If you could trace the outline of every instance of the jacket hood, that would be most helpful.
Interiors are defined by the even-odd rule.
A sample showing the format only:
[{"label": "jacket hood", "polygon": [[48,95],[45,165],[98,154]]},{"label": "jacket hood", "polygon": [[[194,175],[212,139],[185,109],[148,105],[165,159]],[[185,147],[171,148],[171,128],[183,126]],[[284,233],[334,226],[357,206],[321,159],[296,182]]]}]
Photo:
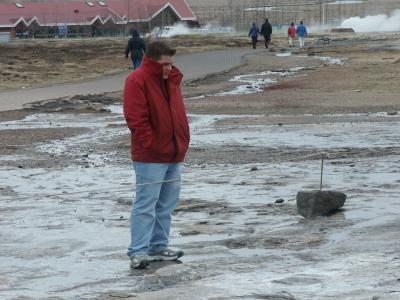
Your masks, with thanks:
[{"label": "jacket hood", "polygon": [[[152,75],[152,76],[159,77],[159,79],[162,79],[163,73],[163,67],[161,64],[145,55],[141,66],[142,70]],[[175,83],[179,85],[181,82],[183,78],[183,76],[179,69],[174,66],[173,65],[172,69],[169,74],[168,79]]]},{"label": "jacket hood", "polygon": [[132,32],[132,37],[139,37],[140,35],[139,31],[136,29],[135,28]]}]

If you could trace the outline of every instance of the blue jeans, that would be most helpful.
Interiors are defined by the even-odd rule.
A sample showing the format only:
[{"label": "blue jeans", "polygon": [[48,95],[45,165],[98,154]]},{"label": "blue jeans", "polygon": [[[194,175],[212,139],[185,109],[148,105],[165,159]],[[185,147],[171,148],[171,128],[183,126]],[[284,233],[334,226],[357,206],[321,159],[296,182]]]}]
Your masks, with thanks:
[{"label": "blue jeans", "polygon": [[134,71],[135,70],[140,66],[142,62],[142,58],[137,57],[133,57],[135,58],[132,58],[132,63]]},{"label": "blue jeans", "polygon": [[[180,192],[181,163],[153,163],[133,162],[136,176],[136,198],[131,210],[131,243],[128,248],[128,256],[140,254],[150,254],[155,253],[168,246],[171,221],[171,215],[177,204]],[[142,184],[172,180],[180,180],[178,181],[150,184],[148,185],[139,185]]]}]

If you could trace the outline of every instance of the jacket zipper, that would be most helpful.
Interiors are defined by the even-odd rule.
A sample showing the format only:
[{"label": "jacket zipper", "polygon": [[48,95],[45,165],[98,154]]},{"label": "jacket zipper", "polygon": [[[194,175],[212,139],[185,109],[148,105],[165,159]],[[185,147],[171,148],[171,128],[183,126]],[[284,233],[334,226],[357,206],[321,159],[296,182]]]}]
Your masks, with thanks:
[{"label": "jacket zipper", "polygon": [[[171,123],[173,132],[173,137],[174,151],[174,155],[172,160],[173,162],[176,158],[178,154],[179,149],[175,133],[175,129],[172,115],[171,106],[170,100],[171,100],[167,89],[169,89],[165,81],[165,91],[163,88],[163,82],[161,81],[160,83],[163,94],[166,99],[168,103],[169,110],[171,119]],[[161,80],[163,80],[162,78]]]}]

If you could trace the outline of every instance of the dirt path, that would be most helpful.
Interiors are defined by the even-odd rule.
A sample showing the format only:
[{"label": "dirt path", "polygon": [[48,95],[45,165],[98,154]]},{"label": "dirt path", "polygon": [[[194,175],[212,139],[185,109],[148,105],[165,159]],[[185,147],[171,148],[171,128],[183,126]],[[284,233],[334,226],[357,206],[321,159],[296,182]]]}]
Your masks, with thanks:
[{"label": "dirt path", "polygon": [[[112,75],[97,79],[88,81],[63,84],[45,87],[18,90],[0,93],[0,110],[3,111],[19,109],[25,104],[33,102],[54,99],[69,96],[91,94],[101,94],[107,92],[119,91],[122,90],[126,78],[130,71],[116,75]],[[211,73],[217,73],[234,67],[240,64],[243,55],[254,52],[246,47],[241,49],[221,50],[210,51],[202,53],[196,53],[180,55],[176,56],[176,64],[183,72],[185,80],[188,81],[205,76]]]}]

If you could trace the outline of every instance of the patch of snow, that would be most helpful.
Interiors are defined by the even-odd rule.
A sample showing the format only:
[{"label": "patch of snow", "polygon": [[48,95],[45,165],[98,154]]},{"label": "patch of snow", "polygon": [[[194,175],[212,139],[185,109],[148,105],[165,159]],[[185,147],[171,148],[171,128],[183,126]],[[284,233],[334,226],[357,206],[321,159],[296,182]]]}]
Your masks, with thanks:
[{"label": "patch of snow", "polygon": [[334,2],[328,2],[327,5],[345,5],[356,4],[360,4],[364,3],[364,0],[338,0]]},{"label": "patch of snow", "polygon": [[339,58],[330,57],[326,56],[314,56],[317,58],[323,61],[329,63],[327,64],[337,65],[341,65],[345,64],[345,59]]},{"label": "patch of snow", "polygon": [[290,52],[284,52],[280,53],[277,53],[276,56],[281,57],[287,57],[292,55],[292,53]]},{"label": "patch of snow", "polygon": [[279,77],[280,78],[291,76],[295,76],[295,73],[303,69],[303,67],[296,68],[290,68],[289,70],[275,71],[267,71],[259,73],[251,74],[239,75],[229,80],[232,82],[246,83],[243,85],[237,86],[232,90],[228,91],[220,92],[215,95],[219,96],[234,95],[245,94],[249,94],[259,92],[263,90],[267,86],[278,81]]},{"label": "patch of snow", "polygon": [[[204,136],[200,131],[191,140],[192,145],[198,146],[206,144],[219,145],[226,145],[230,144],[241,145],[265,147],[271,146],[278,147],[302,147],[318,149],[323,149],[331,147],[356,147],[363,148],[367,144],[374,147],[395,147],[400,139],[400,132],[392,130],[393,126],[400,126],[400,121],[395,122],[389,122],[369,123],[369,122],[321,124],[305,124],[300,127],[297,125],[290,125],[278,126],[274,125],[256,126],[244,126],[239,124],[235,126],[231,126],[223,135],[215,132],[205,132]],[[371,132],[371,126],[375,129]],[[383,138],[382,132],[386,132]]]}]

